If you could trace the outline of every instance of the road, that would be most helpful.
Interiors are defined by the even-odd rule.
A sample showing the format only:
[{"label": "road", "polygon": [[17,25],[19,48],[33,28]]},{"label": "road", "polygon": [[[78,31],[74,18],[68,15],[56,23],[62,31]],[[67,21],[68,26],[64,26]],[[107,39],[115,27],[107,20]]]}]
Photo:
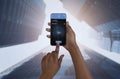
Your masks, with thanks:
[{"label": "road", "polygon": [[[82,54],[85,60],[85,62],[92,75],[94,79],[120,79],[120,65],[105,57],[101,55],[94,51],[87,48],[84,48],[81,50],[85,52],[83,53]],[[8,74],[3,76],[1,79],[38,79],[41,73],[41,71],[40,62],[42,58],[45,54],[44,52],[48,52],[50,48],[51,47],[48,47],[44,49],[38,52],[39,53],[28,61],[23,63],[23,64],[16,68],[11,72]],[[69,55],[65,55],[65,57],[62,63],[62,66],[60,70],[54,78],[55,79],[75,79],[75,77],[74,68]],[[61,51],[66,53],[67,51],[63,49],[60,50],[63,50]],[[51,49],[53,49],[52,47]]]}]

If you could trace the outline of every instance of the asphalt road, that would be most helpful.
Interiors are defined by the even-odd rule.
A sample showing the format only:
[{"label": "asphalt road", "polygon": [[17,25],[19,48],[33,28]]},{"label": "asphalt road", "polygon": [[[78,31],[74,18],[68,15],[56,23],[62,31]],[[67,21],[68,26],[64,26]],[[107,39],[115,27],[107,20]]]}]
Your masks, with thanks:
[{"label": "asphalt road", "polygon": [[[120,65],[105,57],[89,49],[85,48],[86,49],[83,49],[85,53],[83,53],[89,56],[89,59],[85,60],[85,62],[92,75],[94,79],[120,79]],[[41,70],[40,63],[41,60],[44,55],[41,50],[39,53],[39,54],[34,57],[27,62],[24,63],[20,66],[16,68],[10,73],[6,75],[3,76],[2,79],[38,79],[40,74],[41,74]],[[55,79],[75,79],[75,76],[73,64],[72,65],[71,59],[64,59],[62,64],[62,68],[60,70],[54,78]],[[49,47],[45,49],[44,48],[44,52],[46,49],[49,49]]]}]

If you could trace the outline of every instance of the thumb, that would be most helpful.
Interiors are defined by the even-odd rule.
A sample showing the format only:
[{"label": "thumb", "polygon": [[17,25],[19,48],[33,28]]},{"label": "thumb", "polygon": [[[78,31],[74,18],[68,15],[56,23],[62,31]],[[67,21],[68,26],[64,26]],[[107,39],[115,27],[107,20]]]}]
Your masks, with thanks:
[{"label": "thumb", "polygon": [[63,60],[64,55],[61,55],[58,60],[59,67],[60,65],[61,67],[62,58]]}]

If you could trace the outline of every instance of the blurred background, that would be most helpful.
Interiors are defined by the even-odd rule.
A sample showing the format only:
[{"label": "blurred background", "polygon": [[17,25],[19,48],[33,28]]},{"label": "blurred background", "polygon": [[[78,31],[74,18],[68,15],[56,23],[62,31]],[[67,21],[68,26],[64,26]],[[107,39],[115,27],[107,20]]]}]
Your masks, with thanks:
[{"label": "blurred background", "polygon": [[[47,53],[53,50],[54,50],[55,47],[50,45],[50,40],[46,36],[48,33],[44,30],[49,27],[47,22],[50,22],[50,14],[53,13],[66,13],[67,15],[67,20],[71,26],[74,31],[76,35],[77,42],[84,58],[86,64],[92,75],[94,79],[120,79],[120,24],[120,0],[0,0],[0,79],[38,79],[41,73],[41,63],[40,63],[43,56]],[[60,49],[60,54],[65,54],[60,71],[58,72],[54,78],[55,79],[75,79],[75,76],[73,64],[69,54],[67,50],[62,47]]]}]

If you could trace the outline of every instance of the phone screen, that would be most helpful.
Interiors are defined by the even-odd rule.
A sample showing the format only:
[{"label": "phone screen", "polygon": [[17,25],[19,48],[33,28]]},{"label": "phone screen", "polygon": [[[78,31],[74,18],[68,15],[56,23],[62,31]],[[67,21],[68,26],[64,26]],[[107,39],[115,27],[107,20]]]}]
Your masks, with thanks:
[{"label": "phone screen", "polygon": [[64,45],[66,44],[66,14],[64,13],[52,13],[51,16],[51,45],[57,45],[55,44]]}]

